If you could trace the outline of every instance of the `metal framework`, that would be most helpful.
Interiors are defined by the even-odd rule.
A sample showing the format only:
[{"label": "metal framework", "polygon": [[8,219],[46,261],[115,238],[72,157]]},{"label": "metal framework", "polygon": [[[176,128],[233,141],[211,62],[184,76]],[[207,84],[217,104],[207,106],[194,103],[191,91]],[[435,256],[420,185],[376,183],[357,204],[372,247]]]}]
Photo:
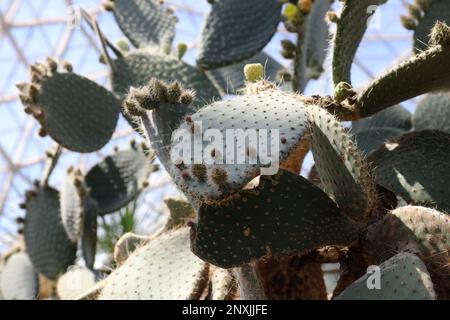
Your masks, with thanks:
[{"label": "metal framework", "polygon": [[[0,252],[16,239],[16,226],[13,219],[24,214],[17,205],[22,199],[25,191],[41,173],[44,159],[44,151],[52,145],[51,139],[38,137],[36,132],[37,124],[34,119],[25,115],[17,98],[15,83],[28,79],[28,66],[35,61],[44,59],[48,55],[72,61],[75,71],[106,85],[108,72],[105,66],[98,63],[100,52],[99,43],[94,34],[87,28],[71,28],[67,23],[67,13],[69,8],[79,5],[96,15],[103,31],[112,40],[120,39],[121,34],[114,21],[111,14],[103,11],[100,0],[60,0],[56,1],[38,0],[0,0],[0,204]],[[361,81],[371,78],[380,70],[411,51],[411,36],[399,26],[399,14],[404,11],[406,0],[389,2],[383,10],[381,29],[370,31],[366,37],[364,46],[370,48],[359,53],[355,63],[355,72]],[[187,42],[190,49],[195,50],[200,28],[207,9],[206,1],[194,0],[172,0],[167,2],[174,7],[180,22],[176,40]],[[146,225],[154,224],[165,210],[161,200],[163,196],[175,192],[166,174],[162,173],[151,177],[151,187],[145,197],[145,203],[142,210],[149,212]],[[134,133],[125,123],[120,124],[112,142],[100,152],[88,155],[75,155],[68,153],[63,158],[62,170],[71,163],[84,168],[88,167],[122,141],[129,139]],[[329,75],[325,75],[311,88],[317,93],[329,93],[331,87]],[[266,49],[276,57],[280,59],[278,41],[287,35],[281,31]],[[51,182],[57,187],[60,175],[56,171]],[[188,54],[188,59],[192,60],[193,54]]]}]

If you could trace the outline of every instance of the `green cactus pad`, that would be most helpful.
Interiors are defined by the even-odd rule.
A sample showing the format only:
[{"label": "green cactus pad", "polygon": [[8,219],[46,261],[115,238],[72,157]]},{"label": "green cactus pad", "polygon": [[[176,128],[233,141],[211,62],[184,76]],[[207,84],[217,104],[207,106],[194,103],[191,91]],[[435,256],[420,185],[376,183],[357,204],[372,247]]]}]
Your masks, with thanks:
[{"label": "green cactus pad", "polygon": [[89,195],[98,203],[98,213],[101,215],[114,212],[123,207],[138,196],[141,192],[148,184],[147,180],[149,176],[157,168],[151,163],[154,159],[154,154],[147,155],[142,145],[132,144],[132,148],[121,151],[117,151],[92,168],[87,174],[85,178],[86,183],[91,190]]},{"label": "green cactus pad", "polygon": [[357,234],[355,229],[328,196],[301,176],[283,170],[274,176],[261,176],[259,186],[251,190],[244,190],[236,194],[230,199],[216,205],[202,205],[198,212],[198,220],[191,231],[192,251],[202,259],[222,268],[237,267],[268,255],[302,253],[324,245],[348,245],[357,239]]},{"label": "green cactus pad", "polygon": [[324,70],[323,65],[327,55],[327,50],[329,46],[330,38],[329,40],[330,35],[328,23],[326,21],[326,14],[330,9],[331,5],[334,0],[322,0],[318,1],[314,1],[312,7],[311,12],[307,15],[305,29],[305,37],[303,45],[305,49],[307,71],[307,78],[313,79],[317,79]]},{"label": "green cactus pad", "polygon": [[433,283],[424,264],[416,255],[409,253],[400,253],[379,265],[381,278],[380,281],[380,289],[375,288],[371,290],[367,285],[374,283],[372,279],[376,274],[367,274],[357,280],[339,295],[335,300],[436,300],[436,294],[433,287]]},{"label": "green cactus pad", "polygon": [[210,282],[211,290],[210,296],[212,300],[228,300],[233,297],[237,289],[237,282],[230,271],[225,269],[214,267],[212,271]]},{"label": "green cactus pad", "polygon": [[390,257],[393,251],[405,249],[402,245],[407,245],[409,241],[418,242],[420,251],[423,255],[424,260],[428,259],[439,254],[445,255],[449,260],[450,238],[445,235],[450,234],[450,219],[449,215],[430,208],[415,206],[406,206],[395,209],[385,216],[382,220],[371,226],[370,226],[366,235],[366,240],[373,254],[381,259]]},{"label": "green cactus pad", "polygon": [[30,300],[37,299],[38,293],[38,277],[28,256],[25,252],[16,252],[6,262],[2,270],[0,277],[0,288],[4,298],[10,300]]},{"label": "green cactus pad", "polygon": [[[356,109],[360,116],[365,117],[370,116],[386,108],[423,94],[426,93],[450,88],[450,46],[437,44],[430,47],[429,49],[410,58],[396,66],[375,80],[359,93],[356,105]],[[439,70],[442,72],[435,72]]]},{"label": "green cactus pad", "polygon": [[443,211],[450,211],[450,192],[448,186],[448,182],[450,178],[450,163],[449,159],[450,149],[450,134],[436,130],[424,130],[406,134],[390,141],[370,155],[368,160],[373,163],[375,170],[375,179],[377,183],[405,199],[408,203],[423,204],[430,204]]},{"label": "green cactus pad", "polygon": [[344,0],[343,3],[343,8],[337,23],[337,29],[334,40],[333,67],[333,79],[335,85],[343,81],[351,84],[351,69],[355,55],[368,26],[367,21],[374,12],[369,10],[372,6],[374,8],[387,2],[387,0]]},{"label": "green cactus pad", "polygon": [[238,63],[221,68],[208,71],[208,75],[212,78],[215,83],[219,85],[223,93],[228,94],[236,94],[245,87],[245,80],[243,71],[246,64],[259,63],[265,66],[265,70],[264,79],[274,82],[279,80],[279,72],[283,70],[283,66],[267,54],[262,51],[253,57]]},{"label": "green cactus pad", "polygon": [[399,136],[405,133],[405,131],[397,129],[391,128],[375,128],[371,129],[357,131],[354,135],[358,149],[361,153],[366,155],[369,154],[389,140]]},{"label": "green cactus pad", "polygon": [[414,49],[416,53],[428,49],[428,43],[430,39],[430,33],[436,21],[443,21],[450,25],[450,3],[445,0],[430,0],[432,1],[427,1],[429,5],[427,6],[426,10],[423,10],[423,14],[419,20],[415,29],[414,34]]},{"label": "green cactus pad", "polygon": [[113,2],[113,12],[116,20],[120,28],[130,41],[137,47],[142,47],[150,45],[161,46],[171,45],[175,34],[175,29],[177,18],[172,14],[157,0],[109,0]]},{"label": "green cactus pad", "polygon": [[395,209],[381,220],[368,228],[363,248],[367,255],[373,259],[373,263],[378,263],[389,258],[397,252],[402,251],[411,251],[419,256],[425,264],[435,284],[435,289],[439,298],[450,298],[450,238],[446,235],[450,234],[450,217],[446,214],[430,208],[411,206],[406,206]]},{"label": "green cactus pad", "polygon": [[60,194],[60,200],[61,216],[62,222],[68,236],[72,242],[78,242],[82,232],[84,216],[85,197],[88,191],[84,182],[84,178],[79,170],[74,170],[73,168],[69,168],[65,181],[63,183]]},{"label": "green cactus pad", "polygon": [[441,93],[439,94],[429,94],[423,99],[418,103],[413,119],[413,125],[415,130],[432,129],[436,129],[445,131],[450,133],[450,95],[446,93]]},{"label": "green cactus pad", "polygon": [[186,224],[187,220],[193,219],[195,215],[195,211],[191,204],[184,199],[178,196],[168,197],[164,199],[164,201],[170,212],[169,217],[164,228],[166,230],[170,230],[182,226]]},{"label": "green cactus pad", "polygon": [[352,123],[352,131],[356,133],[356,132],[375,128],[389,128],[403,130],[410,130],[412,126],[412,114],[407,110],[403,107],[399,105],[396,105],[385,109],[377,113],[370,117],[359,120]]},{"label": "green cactus pad", "polygon": [[311,105],[308,110],[311,124],[311,135],[310,140],[316,168],[326,191],[335,201],[342,210],[346,214],[353,219],[361,221],[365,219],[368,213],[373,209],[375,201],[375,188],[366,162],[358,150],[351,136],[346,131],[339,121],[338,121],[329,113],[325,110]]},{"label": "green cactus pad", "polygon": [[206,23],[202,32],[202,38],[198,52],[197,63],[202,69],[212,69],[232,64],[246,59],[251,57],[263,49],[270,40],[276,31],[281,15],[281,4],[273,0],[217,0],[212,3],[212,10],[206,19]]},{"label": "green cactus pad", "polygon": [[146,236],[139,235],[129,232],[123,235],[117,242],[114,249],[114,260],[118,266],[122,265],[128,258],[130,254],[134,252],[137,249],[145,245],[151,238]]},{"label": "green cactus pad", "polygon": [[[36,64],[32,66],[32,79],[35,83],[21,88],[22,101],[25,105],[26,112],[31,113],[40,123],[44,131],[62,146],[72,151],[85,153],[95,151],[103,147],[111,138],[116,126],[120,110],[120,102],[107,90],[89,79],[70,72],[58,72],[56,62],[50,59],[48,65]],[[66,69],[71,70],[71,66],[65,65]]]},{"label": "green cactus pad", "polygon": [[131,52],[123,58],[114,61],[115,69],[112,74],[112,83],[114,92],[123,99],[127,95],[131,86],[136,87],[146,86],[151,78],[156,77],[161,81],[170,82],[177,81],[186,88],[192,89],[197,92],[197,104],[200,106],[205,104],[216,98],[220,98],[221,95],[208,78],[196,68],[187,64],[180,60],[176,56],[163,54],[147,49],[140,49]]},{"label": "green cactus pad", "polygon": [[66,273],[61,276],[58,280],[57,285],[57,291],[58,297],[62,300],[73,300],[88,290],[96,284],[95,274],[89,269],[77,266],[71,266]]},{"label": "green cactus pad", "polygon": [[26,215],[24,227],[24,235],[27,252],[36,270],[49,279],[56,279],[58,275],[65,272],[67,267],[74,262],[76,250],[76,243],[72,242],[66,233],[61,218],[59,200],[59,192],[49,187],[42,187],[35,191],[29,192],[26,205]]},{"label": "green cactus pad", "polygon": [[85,202],[84,213],[84,220],[81,239],[81,246],[83,258],[87,267],[93,269],[95,261],[97,242],[97,226],[98,206],[95,200],[88,197]]},{"label": "green cactus pad", "polygon": [[159,236],[134,252],[129,256],[126,262],[105,279],[105,285],[98,299],[103,300],[181,300],[198,299],[203,291],[207,283],[209,265],[195,256],[189,249],[189,231],[186,227]]},{"label": "green cactus pad", "polygon": [[[180,189],[190,196],[196,199],[219,199],[240,189],[267,168],[271,159],[272,167],[276,170],[278,165],[273,158],[269,159],[270,153],[266,152],[269,146],[279,147],[279,153],[273,152],[272,156],[279,156],[279,163],[283,163],[296,148],[299,144],[305,132],[308,123],[305,104],[298,100],[295,95],[287,94],[275,89],[273,84],[263,81],[251,85],[256,88],[263,87],[262,91],[239,97],[229,101],[220,101],[203,108],[185,120],[174,133],[171,150],[173,160],[167,169]],[[208,133],[222,135],[223,147],[219,141],[214,141],[205,134],[200,136],[209,129],[214,129]],[[190,154],[182,153],[191,146],[191,141],[196,141],[195,149]],[[227,130],[234,130],[228,133],[235,134],[235,138],[227,138]],[[244,146],[244,138],[253,136],[250,140]],[[202,149],[203,157],[199,154],[194,152]],[[254,140],[261,135],[259,141]],[[194,162],[190,156],[195,156]]]}]

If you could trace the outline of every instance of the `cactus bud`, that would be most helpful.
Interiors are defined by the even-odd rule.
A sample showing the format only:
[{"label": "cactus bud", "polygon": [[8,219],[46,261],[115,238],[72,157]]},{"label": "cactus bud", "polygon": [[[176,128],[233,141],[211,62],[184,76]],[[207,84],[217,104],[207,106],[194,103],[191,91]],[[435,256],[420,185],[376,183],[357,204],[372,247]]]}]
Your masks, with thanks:
[{"label": "cactus bud", "polygon": [[312,0],[299,0],[297,5],[300,11],[303,15],[306,15],[310,13],[312,8],[313,2]]},{"label": "cactus bud", "polygon": [[187,51],[188,48],[186,43],[178,43],[177,46],[177,55],[179,59],[182,59],[184,55]]},{"label": "cactus bud", "polygon": [[123,38],[121,39],[119,39],[116,44],[122,52],[129,52],[130,48],[129,44],[127,40],[128,39]]},{"label": "cactus bud", "polygon": [[295,5],[290,3],[288,4],[287,4],[284,10],[284,16],[287,20],[295,25],[299,20],[299,8]]},{"label": "cactus bud", "polygon": [[343,102],[345,100],[350,97],[354,96],[356,94],[352,87],[349,83],[345,82],[340,82],[335,88],[334,92],[335,100],[339,103]]},{"label": "cactus bud", "polygon": [[202,182],[206,181],[207,175],[207,169],[205,165],[203,164],[194,164],[192,167],[192,173],[198,180]]},{"label": "cactus bud", "polygon": [[211,173],[211,180],[218,186],[224,186],[227,182],[228,178],[228,174],[227,173],[224,169],[218,168],[214,168]]},{"label": "cactus bud", "polygon": [[71,63],[67,61],[64,61],[63,64],[63,68],[66,72],[70,72],[69,73],[73,71],[73,67]]},{"label": "cactus bud", "polygon": [[450,28],[446,23],[441,21],[437,21],[431,31],[429,44],[433,45],[450,46]]},{"label": "cactus bud", "polygon": [[253,83],[258,81],[263,80],[264,74],[264,67],[262,64],[256,63],[258,64],[249,64],[245,65],[244,70],[245,79],[249,82]]},{"label": "cactus bud", "polygon": [[180,97],[180,103],[184,105],[188,105],[192,104],[192,103],[195,99],[195,93],[191,90],[184,90]]},{"label": "cactus bud", "polygon": [[46,60],[46,62],[50,71],[53,73],[57,71],[58,65],[58,64],[56,60],[50,57],[47,57]]},{"label": "cactus bud", "polygon": [[41,137],[46,137],[48,135],[47,131],[43,128],[41,127],[38,132],[38,135]]},{"label": "cactus bud", "polygon": [[167,98],[168,102],[175,103],[177,103],[180,99],[182,89],[178,82],[174,82],[170,84],[169,84],[167,88]]},{"label": "cactus bud", "polygon": [[331,23],[337,23],[339,21],[339,17],[335,11],[328,11],[327,14],[327,20]]},{"label": "cactus bud", "polygon": [[417,27],[417,21],[413,18],[409,16],[401,16],[401,22],[404,27],[408,30],[415,30]]}]

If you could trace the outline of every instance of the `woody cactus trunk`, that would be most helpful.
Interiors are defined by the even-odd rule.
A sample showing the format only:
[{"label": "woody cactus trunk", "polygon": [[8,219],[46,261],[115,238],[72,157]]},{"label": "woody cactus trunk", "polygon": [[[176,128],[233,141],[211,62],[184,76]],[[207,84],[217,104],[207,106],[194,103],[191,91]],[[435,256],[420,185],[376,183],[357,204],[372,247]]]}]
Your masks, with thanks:
[{"label": "woody cactus trunk", "polygon": [[[74,71],[70,63],[49,59],[31,66],[30,81],[18,85],[25,112],[41,123],[40,135],[49,135],[58,146],[47,153],[48,165],[43,179],[28,193],[22,206],[26,212],[23,222],[23,244],[3,256],[0,280],[3,297],[14,299],[57,297],[63,299],[354,299],[450,299],[450,189],[450,95],[450,4],[445,0],[414,0],[406,16],[399,17],[407,28],[415,30],[411,56],[361,88],[352,83],[351,66],[370,19],[369,6],[381,6],[389,0],[340,0],[340,6],[332,0],[213,0],[198,44],[196,66],[182,61],[187,45],[173,42],[177,20],[174,13],[158,0],[108,0],[104,4],[128,39],[114,45],[102,33],[95,19],[83,11],[84,21],[95,30],[103,50],[101,61],[110,68],[112,92]],[[156,156],[180,191],[180,196],[164,200],[171,212],[165,227],[151,237],[127,233],[117,243],[114,254],[116,269],[101,278],[95,269],[97,218],[113,213],[135,200],[148,184],[148,176],[157,169]],[[144,143],[132,142],[130,146],[115,152],[86,172],[71,167],[59,191],[47,182],[62,150],[84,153],[100,150],[111,138],[119,117],[123,116]],[[323,74],[327,54],[332,57],[333,96],[302,95],[309,82]],[[286,69],[262,50],[280,28],[291,34],[279,44],[282,56],[292,62]],[[339,279],[334,292],[326,292],[322,264],[340,263]],[[311,150],[315,163],[308,178],[299,175],[306,155]],[[414,115],[398,104],[424,94]],[[67,268],[74,264],[79,243],[87,268]],[[74,279],[83,284],[77,291],[67,284]],[[329,25],[335,24],[333,35]]]}]

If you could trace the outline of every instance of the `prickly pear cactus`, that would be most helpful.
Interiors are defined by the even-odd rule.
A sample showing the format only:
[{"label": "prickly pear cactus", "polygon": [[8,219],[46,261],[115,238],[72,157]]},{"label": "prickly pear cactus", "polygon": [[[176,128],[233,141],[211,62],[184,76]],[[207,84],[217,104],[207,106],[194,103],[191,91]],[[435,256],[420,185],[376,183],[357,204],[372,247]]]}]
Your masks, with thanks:
[{"label": "prickly pear cactus", "polygon": [[434,94],[430,94],[424,97],[418,104],[413,117],[413,125],[415,130],[434,129],[445,131],[450,133],[450,95],[446,93],[439,93]]},{"label": "prickly pear cactus", "polygon": [[212,2],[211,12],[206,19],[206,22],[202,32],[202,38],[197,59],[197,64],[204,69],[212,69],[228,65],[251,57],[265,47],[275,33],[280,20],[281,10],[281,5],[277,1],[267,0],[249,0],[245,1],[235,0],[218,0]]},{"label": "prickly pear cactus", "polygon": [[67,267],[73,264],[76,252],[76,243],[72,242],[66,232],[62,221],[60,213],[59,192],[50,187],[39,187],[38,189],[29,191],[27,195],[25,224],[24,225],[24,234],[26,250],[35,269],[46,277],[52,280],[56,279],[59,275],[65,272]]},{"label": "prickly pear cactus", "polygon": [[72,242],[77,242],[82,232],[84,218],[85,200],[87,193],[87,188],[84,182],[84,178],[79,170],[77,170],[72,167],[68,169],[68,174],[61,189],[60,198],[61,218],[67,234]]},{"label": "prickly pear cactus", "polygon": [[72,72],[72,66],[67,63],[63,63],[64,70],[58,72],[58,62],[50,58],[44,64],[38,63],[31,66],[31,83],[23,83],[18,85],[21,92],[20,96],[25,108],[25,112],[32,115],[42,126],[40,134],[44,136],[48,133],[54,140],[67,149],[78,152],[93,152],[104,146],[111,138],[117,124],[120,108],[120,102],[109,91],[90,80]]},{"label": "prickly pear cactus", "polygon": [[105,285],[98,299],[105,300],[125,299],[140,300],[146,299],[155,300],[163,300],[174,299],[178,300],[195,299],[199,297],[207,283],[208,265],[190,252],[189,243],[189,231],[186,227],[163,235],[140,248],[130,255],[123,265],[113,272],[105,281]]},{"label": "prickly pear cactus", "polygon": [[[171,151],[174,158],[168,169],[174,180],[184,192],[195,198],[219,198],[238,190],[264,171],[271,172],[270,166],[276,166],[283,163],[299,144],[306,131],[308,120],[304,104],[293,96],[274,89],[272,84],[261,82],[255,86],[269,86],[266,90],[238,97],[233,100],[216,102],[202,109],[184,120],[174,134]],[[248,133],[248,139],[258,140],[265,152],[257,151],[258,146],[253,142],[247,147],[241,143],[236,144],[234,139],[245,139]],[[240,131],[233,131],[236,136],[222,140],[214,140],[214,133],[226,138],[226,130],[235,128]],[[195,144],[191,159],[182,156],[184,150],[189,150],[192,140]],[[195,138],[210,129],[210,136],[202,141]],[[276,158],[271,158],[270,148],[274,147],[280,150],[279,154],[275,154]],[[195,148],[203,151],[203,160],[201,154],[195,154]]]},{"label": "prickly pear cactus", "polygon": [[431,279],[423,262],[415,255],[408,253],[400,253],[380,265],[380,271],[374,271],[380,273],[380,283],[371,283],[370,275],[366,275],[355,282],[337,297],[336,300],[435,300],[436,296]]},{"label": "prickly pear cactus", "polygon": [[[342,215],[337,207],[322,191],[311,184],[305,179],[288,172],[281,172],[274,176],[262,176],[258,188],[243,191],[221,203],[210,205],[204,204],[198,211],[198,221],[192,230],[192,250],[201,258],[223,268],[236,267],[267,255],[308,251],[327,243],[338,246],[350,245],[357,237],[357,232],[346,217]],[[216,224],[224,227],[219,229],[215,228]],[[294,188],[298,193],[290,193]],[[304,198],[308,198],[308,202],[302,202]]]},{"label": "prickly pear cactus", "polygon": [[122,31],[136,47],[146,46],[150,45],[159,46],[171,45],[172,41],[175,36],[175,25],[177,20],[167,7],[163,6],[160,1],[154,0],[106,0],[104,4],[105,9],[112,11],[117,22]]},{"label": "prickly pear cactus", "polygon": [[30,300],[37,299],[38,295],[38,276],[28,256],[25,252],[18,252],[9,257],[5,265],[2,269],[0,279],[0,289],[5,299],[20,300]]},{"label": "prickly pear cactus", "polygon": [[148,176],[158,168],[152,164],[154,157],[153,153],[149,153],[146,146],[132,142],[129,150],[117,151],[92,168],[87,174],[85,178],[86,184],[90,189],[90,195],[97,203],[98,209],[98,213],[102,215],[113,212],[123,207],[138,196],[140,192],[148,186]]},{"label": "prickly pear cactus", "polygon": [[436,206],[439,210],[450,211],[450,201],[446,180],[449,176],[450,172],[450,163],[447,158],[450,153],[450,134],[439,130],[423,130],[405,134],[397,138],[392,139],[375,151],[369,157],[369,161],[374,162],[375,172],[375,181],[379,184],[406,199],[409,203],[422,204],[426,204]]},{"label": "prickly pear cactus", "polygon": [[65,300],[72,300],[76,298],[81,294],[96,284],[95,274],[89,269],[77,266],[71,266],[65,274],[61,276],[58,280],[57,287],[57,293],[60,299]]},{"label": "prickly pear cactus", "polygon": [[[342,12],[337,14],[332,0],[212,0],[196,52],[196,66],[188,64],[193,47],[185,43],[173,44],[177,20],[172,10],[158,0],[106,0],[103,5],[113,16],[126,37],[115,45],[103,34],[97,21],[82,9],[82,16],[101,42],[101,61],[109,68],[112,91],[74,72],[71,64],[50,60],[32,65],[29,81],[17,85],[25,112],[36,118],[41,126],[39,133],[56,141],[55,149],[47,153],[44,172],[20,207],[26,210],[26,217],[16,219],[24,240],[2,255],[0,262],[0,290],[7,299],[51,298],[91,300],[128,299],[330,299],[450,299],[449,225],[450,135],[449,128],[450,36],[448,0],[416,0],[408,6],[409,15],[401,18],[406,28],[414,30],[413,54],[364,86],[352,84],[351,69],[368,26],[367,22],[387,0],[341,0]],[[70,169],[59,191],[49,185],[62,151],[85,153],[99,150],[112,139],[120,112],[151,149],[134,141],[128,149],[119,148],[83,174]],[[156,160],[163,165],[180,194],[163,200],[170,212],[167,221],[148,230],[137,218],[148,212],[137,198],[161,175],[150,175],[157,169]],[[311,80],[321,77],[329,51],[331,58],[333,85],[330,96],[306,95]],[[323,264],[339,264],[337,286],[332,293],[324,278]],[[145,194],[154,211],[166,212],[158,204],[160,193]],[[279,44],[283,63],[262,50],[270,43],[270,48]],[[413,104],[407,100],[425,94],[414,111],[401,107]],[[280,23],[284,26],[281,43],[272,42]],[[96,269],[102,260],[107,277],[99,281]],[[310,150],[314,161],[308,180],[302,176],[307,170]],[[83,258],[86,267],[67,268]],[[338,25],[331,29],[325,19]],[[39,275],[39,294],[35,275]]]}]

